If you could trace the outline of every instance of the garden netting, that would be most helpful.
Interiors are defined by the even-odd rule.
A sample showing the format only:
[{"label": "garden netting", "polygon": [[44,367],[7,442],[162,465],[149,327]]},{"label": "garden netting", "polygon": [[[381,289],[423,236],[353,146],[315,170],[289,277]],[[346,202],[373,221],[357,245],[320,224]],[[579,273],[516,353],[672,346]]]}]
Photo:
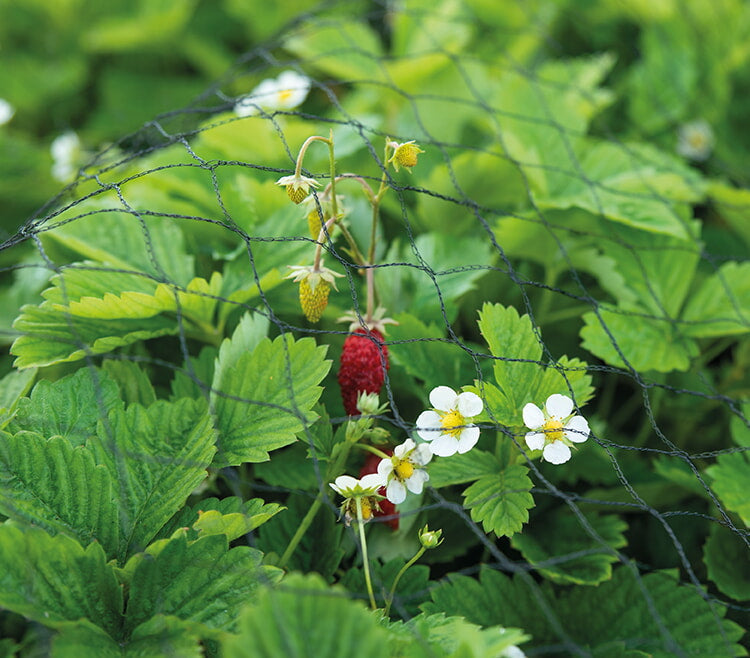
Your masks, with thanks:
[{"label": "garden netting", "polygon": [[746,656],[743,634],[749,611],[750,282],[747,105],[750,9],[742,2],[647,3],[456,0],[365,2],[312,3],[185,107],[164,113],[110,144],[58,143],[66,187],[3,243],[2,333],[9,348],[0,382],[0,601],[6,655],[449,656]]}]

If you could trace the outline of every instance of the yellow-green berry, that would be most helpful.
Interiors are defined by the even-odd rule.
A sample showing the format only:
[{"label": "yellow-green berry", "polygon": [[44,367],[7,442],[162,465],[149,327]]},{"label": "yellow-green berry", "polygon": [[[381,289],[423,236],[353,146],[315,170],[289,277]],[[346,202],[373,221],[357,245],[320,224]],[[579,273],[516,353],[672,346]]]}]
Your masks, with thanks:
[{"label": "yellow-green berry", "polygon": [[301,308],[307,319],[311,322],[318,322],[327,305],[330,290],[330,286],[328,282],[324,280],[318,281],[314,288],[310,284],[308,278],[300,280],[299,296]]}]

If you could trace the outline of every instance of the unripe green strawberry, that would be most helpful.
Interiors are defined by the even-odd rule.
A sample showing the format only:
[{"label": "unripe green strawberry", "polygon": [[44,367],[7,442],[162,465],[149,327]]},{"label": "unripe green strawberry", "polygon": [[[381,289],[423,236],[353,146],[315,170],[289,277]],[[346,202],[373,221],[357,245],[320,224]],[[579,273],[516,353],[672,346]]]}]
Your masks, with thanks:
[{"label": "unripe green strawberry", "polygon": [[300,305],[307,319],[311,322],[318,322],[327,305],[330,291],[330,286],[326,280],[320,280],[314,288],[310,284],[309,279],[303,279],[300,283],[299,293]]}]

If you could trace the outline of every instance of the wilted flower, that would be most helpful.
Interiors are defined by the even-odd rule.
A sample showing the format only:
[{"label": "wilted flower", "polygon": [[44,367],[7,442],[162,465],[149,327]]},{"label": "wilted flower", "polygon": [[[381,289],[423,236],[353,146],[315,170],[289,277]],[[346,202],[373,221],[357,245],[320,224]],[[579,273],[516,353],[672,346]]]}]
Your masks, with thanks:
[{"label": "wilted flower", "polygon": [[418,155],[425,152],[412,140],[404,143],[390,142],[395,151],[388,162],[393,164],[395,170],[398,172],[400,166],[410,171],[412,167],[416,166],[418,162]]},{"label": "wilted flower", "polygon": [[15,110],[9,102],[4,99],[0,98],[0,125],[3,125],[9,122],[15,114]]},{"label": "wilted flower", "polygon": [[53,163],[51,172],[53,177],[57,180],[64,183],[69,182],[75,175],[81,152],[81,146],[80,141],[77,135],[74,131],[67,131],[54,139],[50,147]]},{"label": "wilted flower", "polygon": [[702,119],[698,119],[681,125],[678,131],[678,141],[676,149],[678,154],[688,159],[696,161],[705,161],[710,155],[714,145],[714,134],[708,122]]},{"label": "wilted flower", "polygon": [[427,444],[416,445],[413,440],[407,439],[404,443],[396,447],[392,457],[386,459],[382,459],[378,465],[378,472],[383,478],[386,483],[386,498],[394,504],[400,504],[406,499],[406,489],[416,494],[421,494],[425,482],[429,479],[429,474],[422,468],[432,459],[432,452]]},{"label": "wilted flower", "polygon": [[287,266],[293,271],[285,277],[300,283],[299,292],[300,303],[303,313],[310,322],[317,322],[320,318],[327,305],[331,284],[336,290],[335,278],[344,276],[322,266],[322,258],[317,270],[314,266]]},{"label": "wilted flower", "polygon": [[457,393],[448,386],[439,386],[432,390],[429,397],[433,409],[422,412],[416,422],[418,435],[426,441],[430,441],[431,452],[435,455],[444,457],[467,452],[477,443],[480,432],[478,427],[469,423],[467,419],[479,415],[483,409],[483,403],[480,397],[470,392]]},{"label": "wilted flower", "polygon": [[574,405],[573,401],[570,397],[559,394],[553,394],[547,398],[544,411],[532,403],[526,404],[523,409],[523,419],[526,426],[533,430],[525,435],[526,444],[532,450],[543,450],[542,459],[554,464],[561,464],[567,462],[571,456],[570,446],[574,443],[581,443],[587,440],[589,433],[589,427],[587,421],[581,415],[573,415]]},{"label": "wilted flower", "polygon": [[290,110],[300,105],[308,95],[310,88],[310,79],[291,70],[285,70],[277,78],[264,80],[248,94],[239,99],[234,106],[234,111],[237,116],[242,117],[252,116],[258,114],[260,110]]},{"label": "wilted flower", "polygon": [[290,199],[296,204],[301,203],[308,195],[311,187],[319,188],[320,184],[316,179],[294,174],[296,175],[285,176],[280,178],[276,181],[276,185],[284,186]]}]

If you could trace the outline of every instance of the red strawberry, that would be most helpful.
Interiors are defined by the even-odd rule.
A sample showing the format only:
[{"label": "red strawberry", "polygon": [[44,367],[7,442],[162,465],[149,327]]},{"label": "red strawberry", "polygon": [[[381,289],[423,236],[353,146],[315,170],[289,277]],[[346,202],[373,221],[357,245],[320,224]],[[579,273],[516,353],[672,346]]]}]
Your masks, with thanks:
[{"label": "red strawberry", "polygon": [[[383,522],[387,525],[394,531],[398,530],[399,526],[399,515],[394,504],[386,498],[378,502],[381,511],[373,510],[373,517],[381,517],[386,516],[391,518]],[[369,452],[366,459],[360,471],[359,477],[372,473],[376,473],[378,465],[382,458]],[[384,497],[386,493],[385,487],[381,487],[377,492]],[[388,454],[392,454],[392,451],[387,449],[383,451]]]},{"label": "red strawberry", "polygon": [[345,411],[350,416],[361,415],[356,406],[358,392],[379,393],[384,382],[385,372],[389,367],[388,352],[387,346],[383,342],[383,337],[378,329],[366,330],[358,327],[344,342],[338,375]]}]

